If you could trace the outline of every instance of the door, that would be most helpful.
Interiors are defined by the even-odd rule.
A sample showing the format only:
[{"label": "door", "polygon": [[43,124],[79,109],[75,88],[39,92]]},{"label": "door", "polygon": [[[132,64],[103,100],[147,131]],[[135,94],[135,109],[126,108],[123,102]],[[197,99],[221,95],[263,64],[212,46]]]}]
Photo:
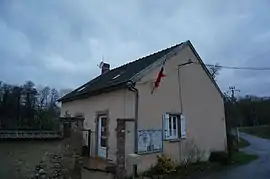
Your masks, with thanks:
[{"label": "door", "polygon": [[99,116],[98,121],[98,156],[102,158],[106,158],[107,145],[108,141],[106,140],[108,140],[107,136],[108,132],[107,125],[107,120],[108,122],[107,116],[103,115],[101,116]]}]

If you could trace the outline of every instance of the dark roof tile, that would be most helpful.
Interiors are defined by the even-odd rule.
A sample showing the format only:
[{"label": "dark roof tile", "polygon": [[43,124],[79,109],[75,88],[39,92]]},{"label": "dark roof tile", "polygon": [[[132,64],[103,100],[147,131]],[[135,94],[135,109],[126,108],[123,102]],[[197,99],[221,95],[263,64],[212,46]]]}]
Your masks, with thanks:
[{"label": "dark roof tile", "polygon": [[143,57],[137,60],[126,64],[111,70],[104,74],[100,75],[87,83],[74,90],[68,94],[58,100],[61,101],[69,101],[75,99],[93,95],[98,94],[96,93],[101,92],[105,89],[116,86],[121,86],[121,84],[128,82],[132,77],[153,63],[167,54],[172,50],[181,44],[176,45],[168,48],[149,55],[145,57]]}]

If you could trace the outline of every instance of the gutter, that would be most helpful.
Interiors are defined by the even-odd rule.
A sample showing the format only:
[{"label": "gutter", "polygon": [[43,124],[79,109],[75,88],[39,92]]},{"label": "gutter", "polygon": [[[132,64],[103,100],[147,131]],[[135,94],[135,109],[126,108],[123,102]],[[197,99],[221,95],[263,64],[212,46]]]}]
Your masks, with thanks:
[{"label": "gutter", "polygon": [[126,87],[126,83],[125,82],[121,82],[119,83],[118,83],[112,86],[101,88],[103,89],[98,89],[94,91],[86,92],[78,94],[74,94],[70,96],[70,94],[74,92],[75,90],[76,92],[76,89],[69,93],[57,100],[59,102],[69,102],[80,99],[84,99],[89,97],[97,95],[119,89],[124,88]]},{"label": "gutter", "polygon": [[137,134],[138,128],[138,107],[139,97],[139,93],[137,88],[135,88],[135,83],[132,81],[128,81],[130,82],[127,82],[128,89],[133,92],[135,93],[135,101],[134,112],[135,110],[134,129],[135,134],[134,137],[134,153],[137,154],[138,152],[138,138]]},{"label": "gutter", "polygon": [[[138,129],[138,108],[139,96],[139,92],[137,88],[135,86],[134,80],[133,82],[132,80],[126,83],[127,85],[129,90],[134,92],[135,94],[135,103],[134,110],[135,114],[134,125],[134,153],[137,154],[138,152],[138,137],[137,133]],[[137,175],[138,177],[137,169],[137,165],[133,165],[133,177],[134,179]]]}]

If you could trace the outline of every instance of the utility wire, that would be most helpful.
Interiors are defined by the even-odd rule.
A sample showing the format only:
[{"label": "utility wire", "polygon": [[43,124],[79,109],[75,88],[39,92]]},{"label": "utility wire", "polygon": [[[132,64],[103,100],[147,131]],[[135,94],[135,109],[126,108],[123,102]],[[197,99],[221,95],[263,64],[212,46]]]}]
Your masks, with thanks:
[{"label": "utility wire", "polygon": [[[249,70],[264,71],[269,71],[270,69],[270,67],[245,67],[229,66],[217,65],[209,64],[205,64],[206,66],[211,67],[215,67],[223,69],[227,69],[238,70]],[[198,63],[197,63],[195,64],[200,64]]]},{"label": "utility wire", "polygon": [[[205,66],[210,67],[215,67],[223,69],[238,70],[245,70],[262,71],[270,71],[270,67],[247,67],[231,66],[227,66],[215,64],[204,64]],[[202,65],[201,63],[197,62],[189,61],[189,62],[182,64],[178,65],[178,67],[181,67],[182,66],[195,64],[196,65]],[[174,71],[178,71],[180,69],[178,68],[174,70],[169,73],[165,73],[165,74],[167,77],[170,76],[176,72]],[[147,81],[139,82],[139,84],[141,84],[146,83],[152,80],[145,80]],[[153,78],[152,81],[154,80]]]}]

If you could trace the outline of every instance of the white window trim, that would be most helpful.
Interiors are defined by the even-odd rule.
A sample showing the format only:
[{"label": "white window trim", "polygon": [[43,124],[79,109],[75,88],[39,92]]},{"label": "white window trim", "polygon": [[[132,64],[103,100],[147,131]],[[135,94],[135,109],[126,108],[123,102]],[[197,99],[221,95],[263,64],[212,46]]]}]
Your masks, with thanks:
[{"label": "white window trim", "polygon": [[[164,136],[165,140],[173,140],[181,138],[179,136],[179,130],[180,114],[172,114],[166,113],[164,116],[163,123],[164,121],[164,127],[163,125],[164,132]],[[175,130],[174,128],[175,125]]]},{"label": "white window trim", "polygon": [[186,139],[187,138],[186,129],[186,119],[184,115],[182,114],[181,113],[180,119],[181,137],[182,139]]},{"label": "white window trim", "polygon": [[[185,139],[186,137],[186,120],[183,114],[179,113],[176,114],[172,113],[167,113],[163,115],[163,126],[164,140],[170,140]],[[175,130],[174,128],[174,122],[177,124],[175,124],[176,128]]]}]

